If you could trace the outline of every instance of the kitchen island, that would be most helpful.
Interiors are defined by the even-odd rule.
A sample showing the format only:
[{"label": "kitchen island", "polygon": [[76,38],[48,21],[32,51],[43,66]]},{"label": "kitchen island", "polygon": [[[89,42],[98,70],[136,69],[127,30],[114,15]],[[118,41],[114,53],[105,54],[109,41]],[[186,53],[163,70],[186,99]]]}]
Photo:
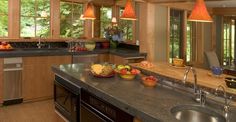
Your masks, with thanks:
[{"label": "kitchen island", "polygon": [[[65,64],[67,65],[54,66],[52,69],[56,76],[60,77],[65,80],[64,84],[70,86],[76,87],[77,88],[81,88],[89,92],[95,96],[107,102],[125,112],[133,116],[140,118],[144,122],[155,122],[160,121],[171,122],[175,122],[177,121],[170,111],[172,107],[179,105],[188,104],[198,104],[192,100],[192,94],[180,91],[177,89],[158,84],[158,86],[154,88],[145,87],[141,82],[140,77],[136,77],[136,79],[129,81],[124,80],[117,76],[110,78],[99,78],[92,76],[90,72],[89,67],[83,64]],[[222,106],[213,104],[211,101],[207,102],[205,106],[215,112],[222,114]],[[231,109],[233,110],[230,114],[230,121],[234,122],[232,121],[236,119],[231,115],[235,114],[235,109]]]}]

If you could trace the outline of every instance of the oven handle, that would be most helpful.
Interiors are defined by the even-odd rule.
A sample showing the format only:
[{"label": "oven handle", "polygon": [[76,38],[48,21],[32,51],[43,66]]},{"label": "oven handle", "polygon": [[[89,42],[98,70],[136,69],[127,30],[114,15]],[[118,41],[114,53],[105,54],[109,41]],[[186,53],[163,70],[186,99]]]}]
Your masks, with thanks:
[{"label": "oven handle", "polygon": [[116,122],[114,121],[110,118],[108,117],[98,110],[85,102],[82,100],[80,102],[81,108],[83,105],[83,107],[93,114],[97,115],[97,116],[103,120],[105,120],[107,122]]}]

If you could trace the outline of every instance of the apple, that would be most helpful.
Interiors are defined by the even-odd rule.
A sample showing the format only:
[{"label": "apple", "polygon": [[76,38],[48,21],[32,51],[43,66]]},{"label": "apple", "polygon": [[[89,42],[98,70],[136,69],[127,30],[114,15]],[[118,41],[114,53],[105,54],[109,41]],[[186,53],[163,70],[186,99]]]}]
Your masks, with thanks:
[{"label": "apple", "polygon": [[127,74],[127,70],[125,69],[121,69],[120,72],[120,74],[124,75]]},{"label": "apple", "polygon": [[2,44],[0,45],[7,46],[8,44],[8,42],[4,41],[0,43]]},{"label": "apple", "polygon": [[140,71],[136,69],[132,69],[131,72],[131,74],[139,74],[140,72]]}]

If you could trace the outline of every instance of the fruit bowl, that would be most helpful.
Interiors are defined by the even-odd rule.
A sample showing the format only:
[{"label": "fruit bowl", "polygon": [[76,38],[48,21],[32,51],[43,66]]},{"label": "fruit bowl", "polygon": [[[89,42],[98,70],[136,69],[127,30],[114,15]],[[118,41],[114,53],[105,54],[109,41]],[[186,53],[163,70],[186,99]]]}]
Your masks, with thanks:
[{"label": "fruit bowl", "polygon": [[135,78],[136,74],[119,74],[121,78],[122,78],[126,80],[133,80]]},{"label": "fruit bowl", "polygon": [[184,65],[183,59],[175,58],[173,58],[173,65],[179,67],[183,67]]},{"label": "fruit bowl", "polygon": [[91,74],[96,77],[101,78],[110,78],[114,76],[115,74],[115,72],[114,71],[109,74],[105,75],[99,74],[94,73],[96,72],[91,71]]},{"label": "fruit bowl", "polygon": [[153,76],[145,76],[143,77],[142,78],[142,82],[144,86],[149,87],[155,87],[157,84],[157,79]]},{"label": "fruit bowl", "polygon": [[115,71],[114,70],[113,65],[109,64],[94,64],[92,65],[91,66],[91,70],[90,70],[93,76],[102,78],[106,78],[113,77],[115,75]]},{"label": "fruit bowl", "polygon": [[118,65],[116,69],[115,70],[119,75],[120,77],[126,80],[133,80],[134,79],[136,75],[140,74],[140,71],[137,69],[133,68],[128,65]]}]

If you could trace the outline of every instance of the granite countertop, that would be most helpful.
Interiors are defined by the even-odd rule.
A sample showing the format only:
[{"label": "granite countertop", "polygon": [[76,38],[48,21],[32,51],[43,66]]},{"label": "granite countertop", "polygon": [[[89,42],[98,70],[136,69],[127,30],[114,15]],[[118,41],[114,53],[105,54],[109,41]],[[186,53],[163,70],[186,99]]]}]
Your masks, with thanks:
[{"label": "granite countertop", "polygon": [[[192,99],[192,94],[184,92],[180,92],[179,90],[167,87],[163,85],[158,84],[158,87],[152,88],[144,87],[141,83],[140,77],[138,77],[132,81],[128,81],[124,80],[117,76],[110,78],[97,78],[91,75],[87,66],[83,64],[66,64],[68,65],[53,66],[52,69],[55,74],[66,79],[68,84],[83,88],[88,91],[126,112],[134,116],[140,117],[142,121],[147,122],[155,122],[159,121],[170,122],[174,122],[178,121],[171,115],[170,110],[173,107],[177,105],[190,104],[196,104]],[[214,111],[218,113],[222,113],[222,110],[221,106],[212,107],[212,104],[206,103],[207,107],[209,107]],[[229,117],[231,117],[230,121],[235,120],[235,116],[231,116],[236,113],[234,110]]]},{"label": "granite countertop", "polygon": [[45,48],[40,49],[36,48],[31,48],[27,49],[27,48],[25,49],[14,49],[10,51],[0,51],[0,58],[11,57],[18,57],[35,56],[46,56],[63,55],[79,55],[96,54],[103,54],[108,53],[117,55],[123,57],[132,57],[141,56],[145,56],[148,54],[144,53],[140,53],[139,51],[126,49],[96,49],[92,51],[88,51],[72,52],[69,51],[65,48],[53,48],[49,49]]},{"label": "granite countertop", "polygon": [[[170,81],[174,81],[178,83],[182,83],[184,85],[189,85],[190,87],[194,86],[192,85],[194,81],[193,73],[191,72],[188,74],[187,83],[184,84],[182,80],[186,69],[188,67],[176,67],[172,66],[168,63],[162,62],[155,62],[153,67],[149,68],[142,67],[140,64],[141,63],[137,63],[131,64],[131,65],[143,71],[143,73],[148,74],[152,74],[160,76],[165,79],[167,79]],[[233,97],[234,101],[236,101],[236,89],[231,88],[227,87],[227,86],[224,80],[225,77],[232,77],[232,76],[224,74],[220,75],[222,76],[217,77],[211,74],[211,71],[204,69],[199,68],[195,68],[195,69],[197,73],[197,85],[204,89],[204,90],[208,90],[210,92],[215,92],[215,90],[219,85],[223,85],[228,93],[228,95],[234,96]]]}]

